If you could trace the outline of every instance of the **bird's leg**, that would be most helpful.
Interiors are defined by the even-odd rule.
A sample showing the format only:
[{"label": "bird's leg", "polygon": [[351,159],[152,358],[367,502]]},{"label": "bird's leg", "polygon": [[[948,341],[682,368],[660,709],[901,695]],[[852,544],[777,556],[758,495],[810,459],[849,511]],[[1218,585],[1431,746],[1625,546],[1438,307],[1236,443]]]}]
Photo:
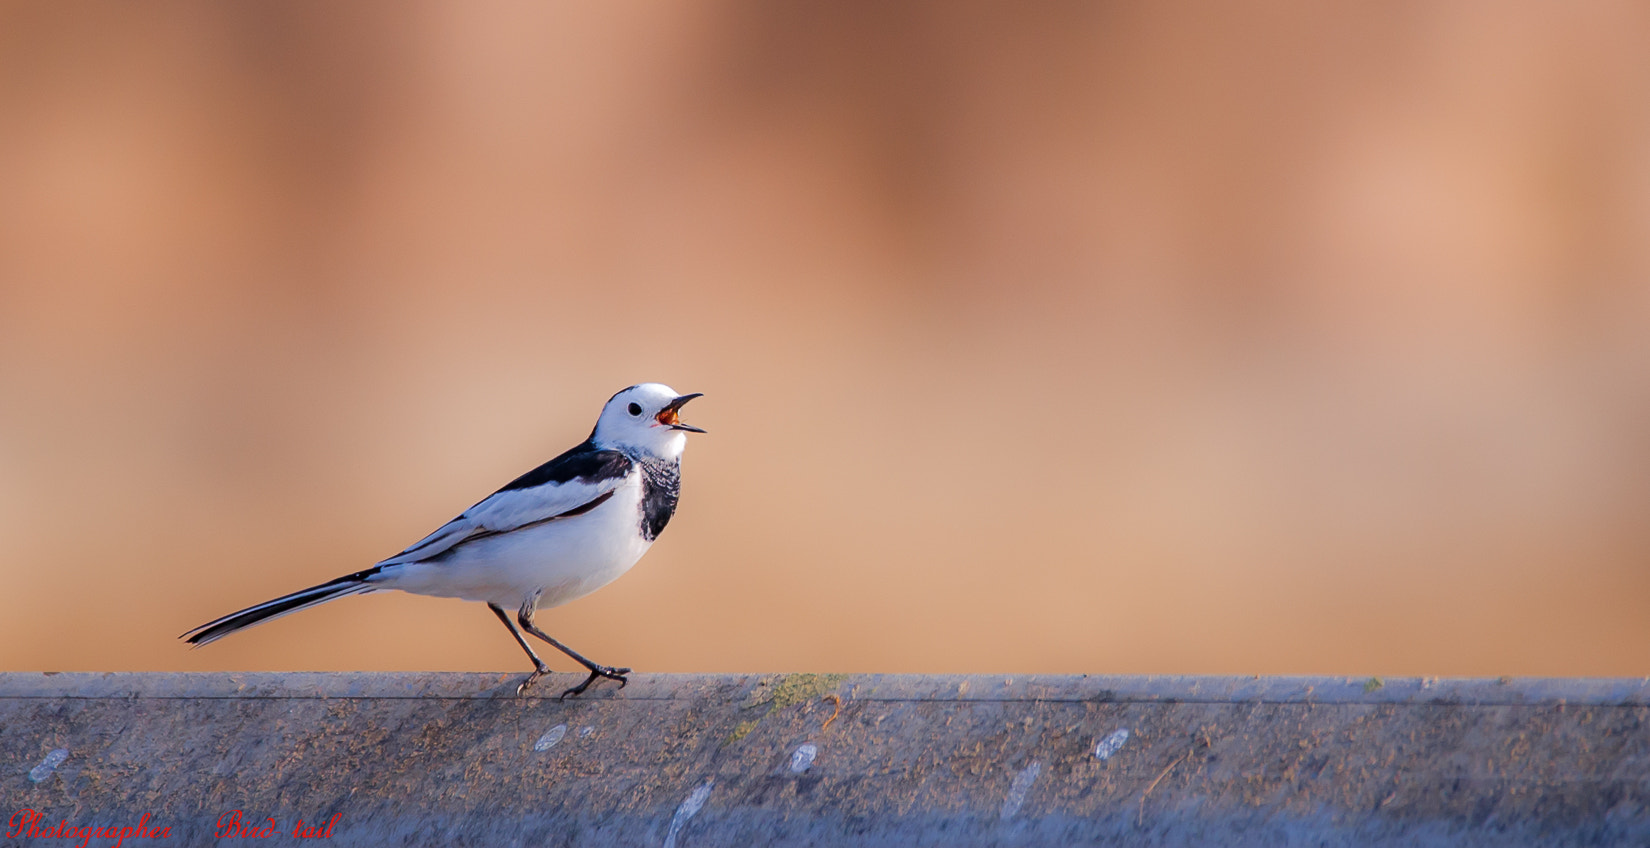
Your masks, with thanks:
[{"label": "bird's leg", "polygon": [[490,603],[487,605],[504,624],[518,643],[531,659],[535,666],[535,671],[524,681],[518,686],[517,693],[518,697],[540,677],[552,671],[533,650],[504,610],[495,604]]},{"label": "bird's leg", "polygon": [[598,678],[605,678],[618,681],[622,689],[627,682],[625,675],[631,672],[631,668],[621,668],[602,666],[584,657],[540,630],[535,626],[532,619],[533,609],[525,604],[518,613],[517,620],[525,631],[545,641],[586,667],[590,673],[586,680],[561,694],[562,699],[582,693]]}]

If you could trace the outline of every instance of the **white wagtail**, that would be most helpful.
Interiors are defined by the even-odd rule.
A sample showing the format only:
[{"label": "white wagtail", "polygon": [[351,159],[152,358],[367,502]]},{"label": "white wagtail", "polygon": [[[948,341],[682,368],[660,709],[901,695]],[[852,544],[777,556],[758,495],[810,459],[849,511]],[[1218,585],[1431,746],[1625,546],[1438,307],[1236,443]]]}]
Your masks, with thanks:
[{"label": "white wagtail", "polygon": [[[517,688],[518,696],[549,670],[521,634],[523,629],[572,657],[589,671],[589,678],[561,695],[578,695],[600,677],[625,683],[630,669],[597,665],[538,629],[532,620],[536,610],[565,604],[605,586],[629,570],[650,547],[674,514],[679,494],[680,459],[688,432],[706,432],[678,421],[679,408],[701,394],[680,395],[662,384],[648,383],[625,388],[608,400],[588,440],[521,476],[400,553],[364,570],[230,614],[180,636],[192,645],[203,645],[247,627],[348,595],[391,588],[416,594],[486,602],[532,660],[536,670]],[[505,610],[515,609],[519,630]]]}]

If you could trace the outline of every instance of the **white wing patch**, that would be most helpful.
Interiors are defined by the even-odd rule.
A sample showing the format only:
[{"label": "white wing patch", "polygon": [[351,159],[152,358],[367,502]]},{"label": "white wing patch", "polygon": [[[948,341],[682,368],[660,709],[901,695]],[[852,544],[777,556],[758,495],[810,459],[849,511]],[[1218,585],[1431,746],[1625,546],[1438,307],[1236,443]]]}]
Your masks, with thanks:
[{"label": "white wing patch", "polygon": [[473,538],[503,533],[556,518],[606,499],[625,480],[625,474],[589,482],[577,477],[562,483],[552,482],[530,488],[502,490],[478,503],[401,553],[380,562],[379,566],[399,565],[432,559]]}]

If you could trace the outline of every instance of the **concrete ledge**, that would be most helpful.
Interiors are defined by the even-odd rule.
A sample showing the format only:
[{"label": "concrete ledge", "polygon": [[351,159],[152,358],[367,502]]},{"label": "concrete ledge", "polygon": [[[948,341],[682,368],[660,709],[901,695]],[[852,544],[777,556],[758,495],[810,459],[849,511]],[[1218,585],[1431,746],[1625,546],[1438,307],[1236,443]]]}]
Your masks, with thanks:
[{"label": "concrete ledge", "polygon": [[[623,691],[605,683],[575,701],[513,696],[521,674],[71,674],[0,673],[0,845],[69,845],[38,830],[59,827],[170,827],[166,836],[132,845],[217,845],[221,815],[240,809],[243,825],[273,829],[269,844],[296,844],[297,823],[331,825],[328,844],[351,845],[899,845],[1589,845],[1650,844],[1650,684],[1643,680],[1567,679],[1452,680],[1315,678],[817,675],[636,675]],[[25,808],[42,814],[34,836],[4,822]],[[565,673],[540,682],[539,695],[551,695],[582,678]]]}]

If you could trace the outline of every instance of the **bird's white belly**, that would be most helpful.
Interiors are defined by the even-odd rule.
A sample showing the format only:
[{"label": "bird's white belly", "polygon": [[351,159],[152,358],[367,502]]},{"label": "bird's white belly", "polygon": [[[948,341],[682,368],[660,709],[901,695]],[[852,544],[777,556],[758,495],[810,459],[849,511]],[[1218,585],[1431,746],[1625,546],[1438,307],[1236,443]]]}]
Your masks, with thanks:
[{"label": "bird's white belly", "polygon": [[651,545],[640,534],[640,475],[632,475],[607,501],[588,512],[458,545],[447,557],[386,568],[381,586],[418,594],[490,602],[512,611],[536,599],[536,607],[548,608],[569,602],[603,587],[628,571]]}]

